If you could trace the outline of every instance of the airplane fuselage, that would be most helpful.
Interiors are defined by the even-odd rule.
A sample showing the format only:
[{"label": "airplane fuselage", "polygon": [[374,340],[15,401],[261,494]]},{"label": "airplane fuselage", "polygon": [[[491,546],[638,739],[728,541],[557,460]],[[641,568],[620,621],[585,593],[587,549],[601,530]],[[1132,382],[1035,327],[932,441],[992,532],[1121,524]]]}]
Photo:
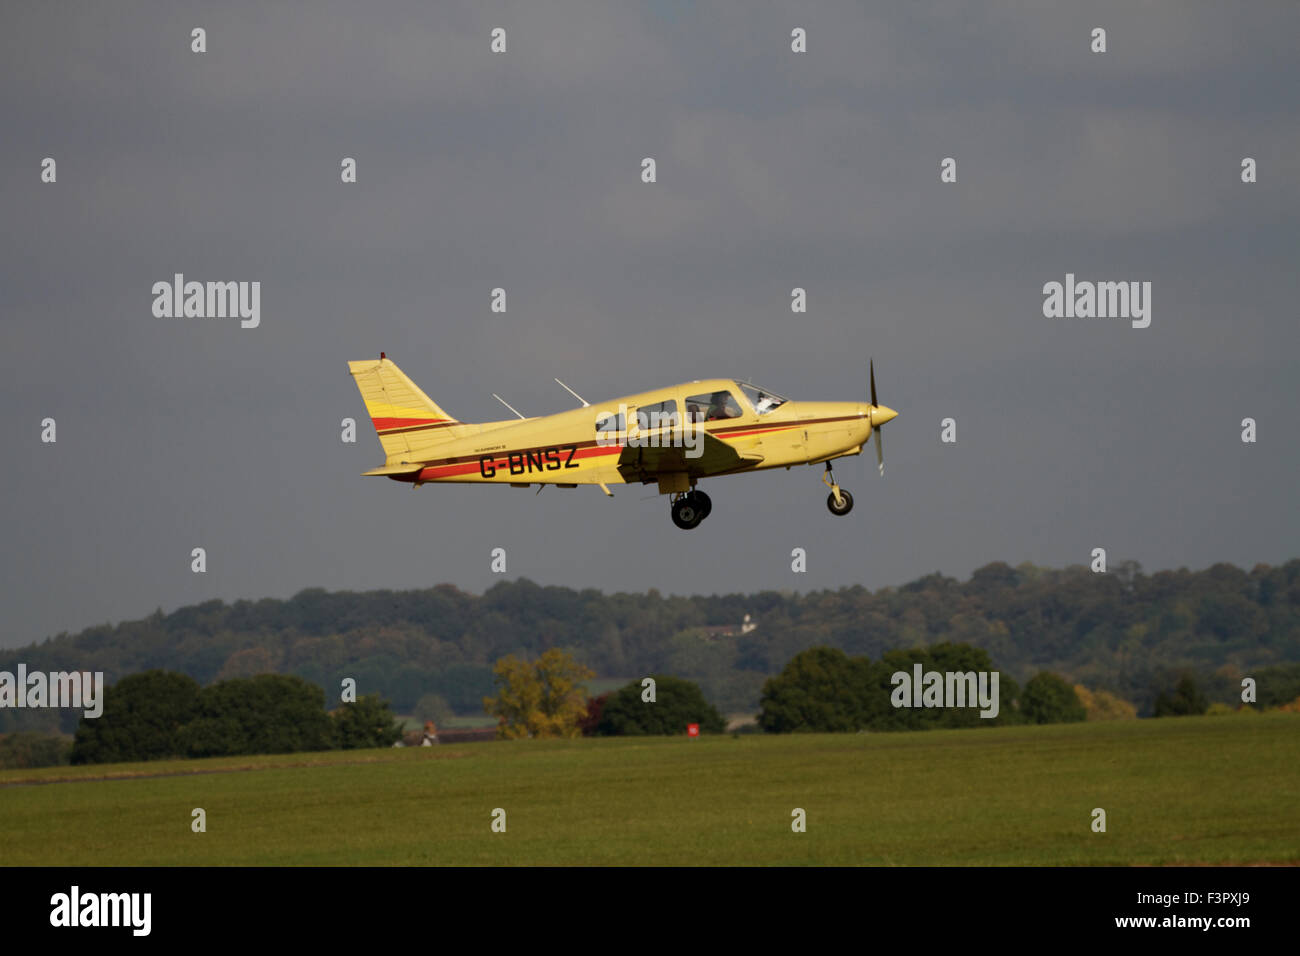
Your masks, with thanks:
[{"label": "airplane fuselage", "polygon": [[[628,473],[629,452],[639,449],[681,448],[681,468],[691,479],[813,463],[860,453],[871,434],[870,405],[857,402],[786,402],[762,415],[754,410],[733,381],[720,379],[688,383],[624,397],[547,416],[460,426],[475,432],[446,442],[419,472],[389,477],[410,482],[587,484],[658,480]],[[740,412],[736,417],[688,420],[686,397],[722,391],[734,393]],[[637,413],[647,406],[661,406],[665,402],[677,403],[677,423],[641,428]],[[739,454],[742,460],[717,462],[705,453],[690,454],[705,444],[701,432],[723,441]],[[615,422],[602,431],[596,425],[607,416],[615,416]]]},{"label": "airplane fuselage", "polygon": [[[386,455],[385,465],[364,473],[410,483],[461,483],[558,486],[597,485],[610,495],[609,484],[657,483],[659,493],[670,495],[672,519],[680,528],[693,528],[711,512],[710,496],[695,488],[699,479],[808,464],[827,463],[823,482],[829,487],[828,508],[838,516],[850,512],[853,498],[834,481],[830,461],[861,452],[872,433],[898,413],[875,402],[874,366],[869,367],[872,402],[793,402],[749,383],[726,379],[696,381],[632,395],[547,416],[480,423],[461,423],[438,405],[382,353],[379,360],[352,361],[349,366]],[[883,475],[882,443],[877,430],[874,441]]]}]

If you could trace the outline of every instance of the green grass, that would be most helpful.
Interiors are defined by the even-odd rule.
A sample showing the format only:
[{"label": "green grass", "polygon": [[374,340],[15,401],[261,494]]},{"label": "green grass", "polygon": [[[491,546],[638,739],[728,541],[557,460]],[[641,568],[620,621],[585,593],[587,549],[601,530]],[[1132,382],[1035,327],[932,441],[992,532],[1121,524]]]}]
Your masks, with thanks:
[{"label": "green grass", "polygon": [[[888,734],[592,739],[514,742],[0,772],[0,781],[73,781],[0,788],[0,861],[10,865],[443,864],[847,864],[962,865],[1300,862],[1300,718],[1279,714],[1255,717],[1193,718]],[[207,833],[189,830],[193,807],[207,810]],[[1091,832],[1092,808],[1107,810],[1107,833]],[[507,810],[507,833],[490,832],[491,811]],[[791,832],[791,810],[807,810],[807,833]]]}]

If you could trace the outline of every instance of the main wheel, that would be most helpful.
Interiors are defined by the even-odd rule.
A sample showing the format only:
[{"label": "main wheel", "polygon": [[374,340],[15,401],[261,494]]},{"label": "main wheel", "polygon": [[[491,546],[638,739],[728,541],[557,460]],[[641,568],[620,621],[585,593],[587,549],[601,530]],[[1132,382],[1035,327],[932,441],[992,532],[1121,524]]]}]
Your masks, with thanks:
[{"label": "main wheel", "polygon": [[688,495],[681,498],[672,504],[671,513],[673,523],[678,527],[685,530],[693,529],[703,520],[704,514],[696,501]]},{"label": "main wheel", "polygon": [[840,516],[846,515],[852,510],[853,504],[853,496],[846,490],[840,488],[840,495],[842,499],[842,505],[837,506],[834,491],[828,495],[827,504],[831,513]]},{"label": "main wheel", "polygon": [[711,512],[711,499],[704,491],[692,490],[687,496],[695,501],[698,508],[701,512],[700,516],[701,520],[708,517]]}]

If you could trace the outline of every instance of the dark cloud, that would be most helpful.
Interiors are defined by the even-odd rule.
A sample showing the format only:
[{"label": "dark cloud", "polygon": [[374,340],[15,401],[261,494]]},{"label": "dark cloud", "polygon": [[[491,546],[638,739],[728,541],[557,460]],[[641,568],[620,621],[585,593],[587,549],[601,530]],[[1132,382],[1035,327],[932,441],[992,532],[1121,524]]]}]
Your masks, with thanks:
[{"label": "dark cloud", "polygon": [[[1300,206],[1295,5],[1113,4],[1050,12],[1035,4],[913,5],[873,13],[853,4],[524,3],[510,4],[34,5],[8,14],[0,41],[0,200],[6,212],[0,294],[6,605],[5,644],[204,599],[289,595],[301,587],[490,586],[489,550],[507,547],[510,575],[574,586],[695,592],[897,584],[936,569],[959,576],[990,560],[1078,563],[1097,545],[1153,568],[1295,557],[1297,219]],[[692,378],[745,375],[796,398],[859,399],[874,354],[883,401],[902,412],[888,430],[885,480],[865,456],[837,469],[858,503],[848,520],[829,516],[815,468],[716,481],[710,521],[683,534],[647,489],[548,491],[406,486],[358,476],[383,458],[373,435],[343,446],[337,423],[364,411],[344,363],[383,350],[459,418],[500,418],[493,390],[532,415],[570,407],[555,375],[594,401]],[[1044,319],[1041,286],[1065,276],[1153,282],[1153,325],[1139,332],[1120,322]],[[172,276],[262,281],[262,324],[153,318],[150,286]],[[37,181],[42,156],[59,160],[58,185]],[[808,288],[810,314],[789,314],[793,286]],[[358,158],[360,182],[339,184],[341,157]],[[939,419],[958,419],[958,445],[939,444]],[[1088,52],[1091,27],[1106,26],[1110,53]],[[809,53],[789,53],[791,27],[809,29]],[[1258,445],[1236,439],[1244,416],[1260,421]],[[938,183],[942,157],[958,158],[958,184]],[[657,157],[659,183],[639,183],[641,157]],[[43,417],[58,419],[58,445],[37,442]],[[1258,158],[1260,182],[1240,184],[1238,162]],[[191,27],[208,29],[209,53],[189,53]],[[488,32],[507,28],[509,53],[490,55]],[[509,313],[487,311],[492,287],[508,289]],[[208,548],[209,573],[189,573],[192,547]],[[794,546],[810,550],[806,576],[788,570]]]}]

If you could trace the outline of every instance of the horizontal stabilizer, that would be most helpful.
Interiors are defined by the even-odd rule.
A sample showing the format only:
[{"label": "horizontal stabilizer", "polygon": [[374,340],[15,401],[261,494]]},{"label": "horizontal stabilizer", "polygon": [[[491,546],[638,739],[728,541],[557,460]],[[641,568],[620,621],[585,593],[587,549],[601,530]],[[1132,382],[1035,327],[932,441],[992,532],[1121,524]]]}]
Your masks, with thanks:
[{"label": "horizontal stabilizer", "polygon": [[382,467],[363,472],[363,476],[395,476],[415,474],[419,472],[426,466],[421,463],[400,463],[402,464]]}]

